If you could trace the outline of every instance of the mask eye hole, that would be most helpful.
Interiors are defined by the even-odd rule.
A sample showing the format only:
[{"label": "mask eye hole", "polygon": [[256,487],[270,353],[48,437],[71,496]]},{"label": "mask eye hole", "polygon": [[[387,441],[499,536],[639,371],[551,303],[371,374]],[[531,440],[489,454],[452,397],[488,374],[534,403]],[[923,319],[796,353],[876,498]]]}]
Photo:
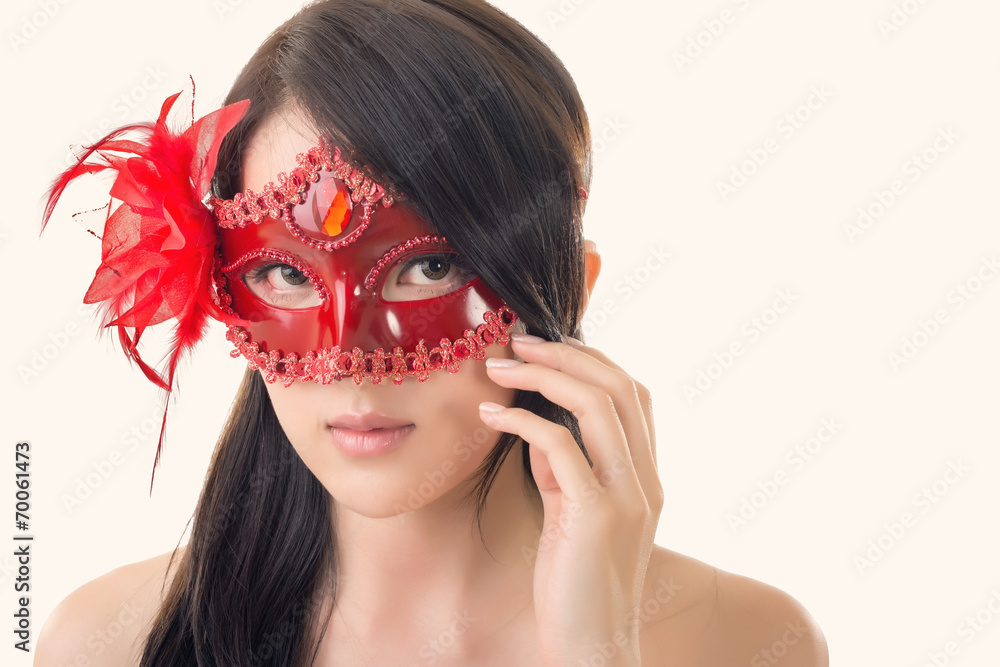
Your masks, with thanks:
[{"label": "mask eye hole", "polygon": [[244,258],[229,266],[223,268],[223,272],[238,278],[252,294],[265,303],[278,308],[293,310],[307,309],[320,306],[326,298],[326,288],[312,269],[300,260],[290,255],[274,250],[266,249]]},{"label": "mask eye hole", "polygon": [[452,251],[436,251],[432,250],[410,254],[402,257],[386,272],[381,288],[381,296],[383,300],[392,302],[409,301],[416,301],[439,298],[467,286],[476,276],[462,264],[458,255]]}]

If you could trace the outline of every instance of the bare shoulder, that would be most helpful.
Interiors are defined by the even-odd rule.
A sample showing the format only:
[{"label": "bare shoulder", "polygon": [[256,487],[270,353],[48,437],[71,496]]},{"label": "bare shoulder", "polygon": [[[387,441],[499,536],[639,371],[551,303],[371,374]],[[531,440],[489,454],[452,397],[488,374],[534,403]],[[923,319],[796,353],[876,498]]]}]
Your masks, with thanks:
[{"label": "bare shoulder", "polygon": [[725,667],[732,666],[769,667],[779,664],[783,667],[828,667],[829,661],[825,638],[809,612],[790,595],[774,587],[752,579],[723,571],[690,557],[655,546],[648,567],[641,615],[638,619],[644,664],[668,664],[686,667]]},{"label": "bare shoulder", "polygon": [[147,560],[123,566],[85,584],[66,597],[54,610],[41,631],[36,648],[35,667],[62,667],[66,665],[86,664],[92,667],[136,665],[141,655],[142,645],[183,553],[183,548]]}]

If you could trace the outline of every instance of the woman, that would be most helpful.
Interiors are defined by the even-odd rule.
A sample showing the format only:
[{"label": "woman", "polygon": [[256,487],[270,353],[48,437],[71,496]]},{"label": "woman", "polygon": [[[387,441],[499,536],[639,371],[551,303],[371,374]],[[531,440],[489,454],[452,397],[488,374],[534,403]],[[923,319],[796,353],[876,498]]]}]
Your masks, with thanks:
[{"label": "woman", "polygon": [[[489,5],[467,0],[340,1],[312,4],[275,32],[247,65],[221,109],[179,139],[156,133],[141,147],[112,137],[101,150],[172,158],[151,169],[118,163],[115,197],[132,203],[104,229],[104,258],[88,297],[109,304],[128,353],[155,382],[170,388],[179,355],[197,339],[208,316],[226,322],[234,349],[250,366],[208,473],[189,544],[172,553],[114,571],[72,593],[52,617],[39,641],[37,664],[248,665],[630,665],[827,664],[823,636],[796,602],[775,589],[719,570],[651,544],[662,502],[648,392],[605,356],[575,339],[601,264],[595,248],[582,240],[581,222],[589,179],[589,129],[578,93],[558,59],[535,37]],[[177,344],[162,376],[139,358],[137,336],[168,315],[178,321]],[[137,611],[115,642],[94,641],[125,606]],[[211,216],[198,204],[212,176]],[[69,171],[53,192],[83,172]]]}]

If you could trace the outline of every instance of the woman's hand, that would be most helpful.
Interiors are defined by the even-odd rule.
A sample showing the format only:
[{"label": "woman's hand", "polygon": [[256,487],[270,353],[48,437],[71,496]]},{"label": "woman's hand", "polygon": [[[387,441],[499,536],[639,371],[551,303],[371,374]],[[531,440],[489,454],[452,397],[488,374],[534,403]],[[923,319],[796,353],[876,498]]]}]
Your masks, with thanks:
[{"label": "woman's hand", "polygon": [[487,362],[489,376],[501,386],[537,392],[577,416],[585,446],[593,464],[592,469],[568,429],[525,410],[484,403],[480,410],[483,421],[492,428],[521,436],[528,443],[532,472],[543,502],[544,518],[534,569],[534,601],[543,665],[557,667],[584,665],[640,666],[638,620],[645,574],[664,497],[655,464],[655,449],[649,392],[601,353],[569,338],[566,343],[547,342],[533,336],[513,335],[513,349],[525,362],[494,358]]}]

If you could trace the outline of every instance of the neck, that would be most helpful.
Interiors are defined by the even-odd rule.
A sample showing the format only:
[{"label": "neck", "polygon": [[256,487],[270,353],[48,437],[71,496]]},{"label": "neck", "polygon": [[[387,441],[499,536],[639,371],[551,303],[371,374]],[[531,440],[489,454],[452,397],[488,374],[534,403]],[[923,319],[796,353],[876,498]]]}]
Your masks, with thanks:
[{"label": "neck", "polygon": [[357,630],[367,627],[383,630],[396,619],[413,624],[406,611],[418,608],[432,626],[464,612],[475,617],[489,616],[499,622],[532,606],[533,562],[526,554],[533,554],[537,545],[541,523],[541,508],[524,487],[525,473],[517,447],[506,458],[488,494],[482,516],[482,537],[475,528],[473,503],[467,499],[469,486],[462,486],[409,514],[372,520],[338,505],[334,518],[338,555],[338,589],[336,606],[340,614],[350,616]]}]

